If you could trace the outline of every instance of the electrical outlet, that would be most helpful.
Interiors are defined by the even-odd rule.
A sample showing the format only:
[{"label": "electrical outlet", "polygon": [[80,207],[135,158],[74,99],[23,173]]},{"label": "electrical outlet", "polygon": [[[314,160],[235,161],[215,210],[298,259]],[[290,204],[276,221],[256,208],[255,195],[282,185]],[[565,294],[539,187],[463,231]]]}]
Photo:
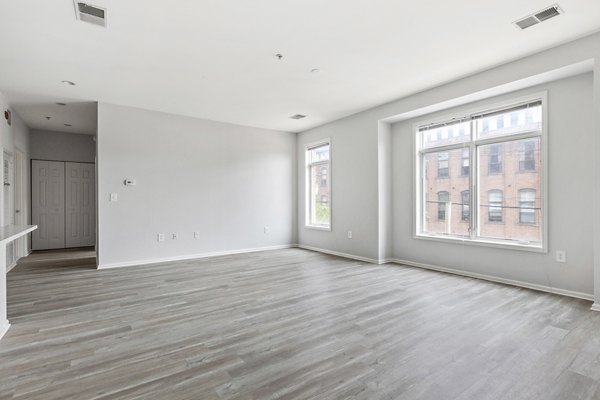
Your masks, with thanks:
[{"label": "electrical outlet", "polygon": [[265,226],[264,229],[264,234],[269,234],[270,230],[271,229],[267,226]]},{"label": "electrical outlet", "polygon": [[561,263],[565,263],[566,261],[566,251],[564,250],[557,250],[556,253],[556,261]]},{"label": "electrical outlet", "polygon": [[350,229],[347,233],[347,235],[348,239],[352,239],[353,237],[353,233]]},{"label": "electrical outlet", "polygon": [[165,234],[163,233],[159,233],[157,236],[157,241],[160,242],[161,242],[165,241]]},{"label": "electrical outlet", "polygon": [[178,235],[177,233],[173,233],[172,236],[172,240],[176,240],[178,239]]},{"label": "electrical outlet", "polygon": [[194,237],[195,239],[199,239],[200,237],[200,233],[199,231],[195,231],[194,233]]}]

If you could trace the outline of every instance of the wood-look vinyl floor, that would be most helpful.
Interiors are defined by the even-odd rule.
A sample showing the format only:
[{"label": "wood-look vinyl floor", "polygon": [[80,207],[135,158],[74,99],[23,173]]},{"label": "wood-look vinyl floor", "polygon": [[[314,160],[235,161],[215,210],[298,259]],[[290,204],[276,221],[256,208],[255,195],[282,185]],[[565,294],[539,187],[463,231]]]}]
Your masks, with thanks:
[{"label": "wood-look vinyl floor", "polygon": [[8,274],[9,319],[13,325],[0,344],[0,399],[170,399],[459,399],[600,399],[600,313],[591,312],[586,301],[414,268],[391,265],[378,266],[298,249],[290,249],[101,271],[91,269],[89,259],[26,260]]}]

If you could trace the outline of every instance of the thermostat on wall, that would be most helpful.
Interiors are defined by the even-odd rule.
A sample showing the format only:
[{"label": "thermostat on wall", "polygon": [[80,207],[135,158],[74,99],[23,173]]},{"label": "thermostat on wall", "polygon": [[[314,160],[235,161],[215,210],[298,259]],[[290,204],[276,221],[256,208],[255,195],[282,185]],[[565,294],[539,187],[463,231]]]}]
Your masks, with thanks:
[{"label": "thermostat on wall", "polygon": [[132,186],[136,185],[136,181],[133,179],[125,179],[124,181],[124,185],[127,186]]}]

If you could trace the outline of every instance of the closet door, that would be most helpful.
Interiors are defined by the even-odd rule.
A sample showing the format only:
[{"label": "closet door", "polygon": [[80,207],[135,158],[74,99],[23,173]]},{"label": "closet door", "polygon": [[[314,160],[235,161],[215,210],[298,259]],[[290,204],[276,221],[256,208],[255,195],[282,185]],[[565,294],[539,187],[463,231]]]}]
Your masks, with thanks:
[{"label": "closet door", "polygon": [[95,171],[94,164],[67,162],[65,170],[66,204],[66,247],[74,247],[95,246]]},{"label": "closet door", "polygon": [[32,160],[32,223],[39,226],[32,233],[32,249],[36,250],[65,248],[65,188],[64,184],[65,162],[60,162]]}]

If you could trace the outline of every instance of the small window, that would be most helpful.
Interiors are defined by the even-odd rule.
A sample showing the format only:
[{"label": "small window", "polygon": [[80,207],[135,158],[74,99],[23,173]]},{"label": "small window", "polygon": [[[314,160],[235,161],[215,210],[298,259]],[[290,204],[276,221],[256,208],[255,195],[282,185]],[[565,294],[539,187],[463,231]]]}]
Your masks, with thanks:
[{"label": "small window", "polygon": [[528,140],[519,142],[519,171],[523,172],[530,171],[535,171],[535,161],[536,141],[532,140]]},{"label": "small window", "polygon": [[448,153],[446,152],[440,152],[442,153],[438,153],[438,178],[447,178],[449,175],[449,164]]},{"label": "small window", "polygon": [[488,192],[488,222],[502,222],[503,219],[502,214],[503,207],[502,206],[502,191],[498,190],[492,190]]},{"label": "small window", "polygon": [[461,192],[461,219],[462,221],[469,222],[470,218],[470,190],[466,190]]},{"label": "small window", "polygon": [[330,197],[331,179],[329,178],[330,170],[330,142],[325,142],[314,146],[306,147],[307,183],[306,222],[307,226],[319,228],[330,229],[331,223],[331,210]]},{"label": "small window", "polygon": [[469,148],[465,148],[462,150],[461,167],[461,176],[469,176],[470,172],[470,155]]},{"label": "small window", "polygon": [[320,171],[320,186],[322,187],[326,187],[327,185],[327,169],[326,167],[322,167]]},{"label": "small window", "polygon": [[535,219],[536,210],[535,203],[536,191],[533,189],[523,189],[519,191],[519,222],[522,224],[535,224],[536,217]]},{"label": "small window", "polygon": [[488,174],[497,174],[502,172],[502,144],[494,144],[489,146],[488,167]]},{"label": "small window", "polygon": [[446,208],[448,204],[449,200],[449,192],[445,191],[440,191],[442,192],[438,192],[438,220],[445,220],[446,218]]}]

